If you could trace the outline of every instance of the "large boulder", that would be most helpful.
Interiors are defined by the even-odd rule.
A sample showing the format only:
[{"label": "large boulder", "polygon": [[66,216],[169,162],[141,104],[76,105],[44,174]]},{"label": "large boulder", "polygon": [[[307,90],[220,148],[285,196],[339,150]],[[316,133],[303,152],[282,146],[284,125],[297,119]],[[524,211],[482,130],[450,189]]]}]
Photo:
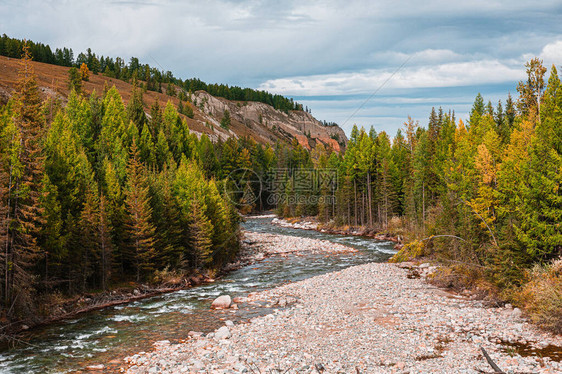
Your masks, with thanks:
[{"label": "large boulder", "polygon": [[231,333],[228,327],[226,326],[222,326],[216,331],[214,335],[214,339],[218,341],[219,340],[228,339],[231,337]]},{"label": "large boulder", "polygon": [[214,309],[227,309],[231,306],[232,302],[232,300],[230,296],[226,295],[221,295],[212,302],[211,308]]}]

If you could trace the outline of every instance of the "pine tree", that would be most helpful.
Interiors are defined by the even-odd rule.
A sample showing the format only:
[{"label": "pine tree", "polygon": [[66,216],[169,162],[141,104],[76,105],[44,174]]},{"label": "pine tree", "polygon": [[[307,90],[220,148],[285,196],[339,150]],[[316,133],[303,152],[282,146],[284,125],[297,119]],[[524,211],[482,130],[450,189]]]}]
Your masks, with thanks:
[{"label": "pine tree", "polygon": [[23,55],[21,60],[14,106],[15,130],[14,136],[19,136],[20,143],[16,153],[11,157],[6,166],[8,171],[8,185],[6,209],[6,216],[3,220],[7,227],[4,241],[3,288],[2,293],[4,305],[8,311],[28,312],[32,305],[31,295],[33,291],[34,283],[32,273],[32,268],[39,255],[39,249],[37,242],[42,222],[42,209],[40,203],[41,182],[43,178],[44,159],[41,153],[40,139],[43,132],[42,121],[40,109],[41,103],[35,75],[31,62],[30,47],[26,44],[23,49]]},{"label": "pine tree", "polygon": [[211,263],[213,259],[211,250],[212,246],[212,240],[211,240],[213,228],[212,224],[209,219],[205,214],[204,207],[195,196],[192,197],[191,210],[192,213],[188,228],[191,238],[191,246],[192,246],[195,259],[195,264],[197,268],[202,267],[208,267]]},{"label": "pine tree", "polygon": [[111,231],[112,229],[107,210],[107,204],[105,196],[102,194],[99,200],[99,218],[97,222],[97,231],[99,248],[100,258],[101,286],[103,290],[107,290],[111,273],[113,246],[111,238]]},{"label": "pine tree", "polygon": [[151,135],[147,124],[144,124],[142,130],[139,141],[139,146],[138,146],[140,153],[141,162],[147,165],[151,166],[156,165],[156,152],[152,136]]},{"label": "pine tree", "polygon": [[179,120],[179,117],[175,107],[174,106],[171,101],[168,101],[164,110],[162,118],[162,129],[166,140],[170,140],[173,128]]},{"label": "pine tree", "polygon": [[129,241],[130,252],[129,256],[135,271],[137,281],[140,281],[141,275],[153,269],[153,265],[155,237],[155,229],[151,221],[152,210],[150,203],[149,189],[146,175],[146,171],[140,160],[140,153],[134,141],[130,153],[130,157],[127,169],[127,185],[125,202],[127,210],[126,228]]},{"label": "pine tree", "polygon": [[80,246],[77,247],[73,256],[74,267],[78,269],[81,280],[81,290],[83,291],[87,289],[92,276],[96,273],[95,265],[100,263],[101,256],[99,242],[98,224],[100,219],[99,202],[97,197],[93,191],[88,191],[86,195],[85,202],[78,221],[78,230]]},{"label": "pine tree", "polygon": [[143,129],[144,125],[148,122],[144,111],[144,107],[142,94],[142,90],[138,89],[136,82],[134,82],[132,90],[131,95],[127,108],[128,119],[133,122],[136,126],[140,133]]},{"label": "pine tree", "polygon": [[[517,235],[526,247],[529,254],[543,261],[562,255],[562,229],[559,224],[562,220],[562,130],[560,125],[562,121],[562,86],[555,67],[553,66],[551,74],[544,97],[544,103],[541,107],[540,120],[536,129],[536,136],[530,143],[530,160],[524,167],[523,179],[525,183],[521,185],[522,203],[520,208],[521,216],[521,223],[517,228]],[[529,116],[532,121],[534,114],[530,112]]]},{"label": "pine tree", "polygon": [[151,107],[150,114],[151,119],[150,122],[150,128],[151,134],[153,138],[156,138],[158,134],[159,133],[163,123],[163,116],[161,108],[158,100],[157,99]]},{"label": "pine tree", "polygon": [[69,70],[69,77],[68,86],[70,90],[74,90],[76,93],[80,93],[82,90],[82,80],[80,74],[80,73],[76,67],[71,67]]},{"label": "pine tree", "polygon": [[527,82],[519,82],[517,89],[520,95],[520,97],[517,104],[519,109],[523,116],[530,116],[530,118],[538,117],[540,123],[540,106],[545,85],[544,76],[547,70],[542,64],[542,60],[538,58],[534,58],[525,64],[526,68],[527,78]]},{"label": "pine tree", "polygon": [[115,262],[116,270],[122,276],[124,276],[124,267],[126,254],[125,245],[126,237],[125,233],[126,229],[125,227],[126,213],[124,200],[124,196],[118,175],[114,167],[110,161],[106,159],[103,162],[103,171],[104,181],[101,195],[105,196],[105,211],[107,212],[108,226],[111,227],[110,232],[114,251],[112,256]]},{"label": "pine tree", "polygon": [[168,267],[173,269],[182,267],[182,260],[185,267],[183,270],[187,270],[189,264],[193,259],[188,251],[189,243],[189,239],[187,219],[183,219],[177,202],[172,189],[174,175],[176,170],[167,166],[157,175],[153,175],[151,179],[151,194],[154,207],[153,215],[156,228],[156,232],[157,240],[155,245],[157,256],[157,266],[160,268]]},{"label": "pine tree", "polygon": [[161,130],[158,134],[155,149],[156,160],[158,168],[162,168],[165,164],[169,164],[171,160],[171,154],[169,149],[168,142],[164,133],[165,132]]},{"label": "pine tree", "polygon": [[42,182],[42,191],[40,201],[41,206],[43,210],[43,217],[44,223],[41,228],[39,243],[44,253],[44,266],[41,267],[44,269],[42,276],[44,284],[49,288],[50,274],[49,268],[51,261],[58,265],[66,254],[66,239],[63,231],[64,227],[64,223],[61,212],[61,205],[58,196],[58,190],[56,186],[52,184],[47,174],[44,174],[44,178]]},{"label": "pine tree", "polygon": [[470,113],[470,118],[469,122],[470,126],[474,126],[478,124],[485,110],[483,96],[479,93],[478,93]]},{"label": "pine tree", "polygon": [[226,109],[225,108],[223,115],[223,116],[220,122],[221,127],[222,127],[225,129],[229,129],[231,122],[230,112]]},{"label": "pine tree", "polygon": [[194,111],[190,103],[186,103],[184,107],[184,109],[183,114],[184,114],[189,118],[194,118]]}]

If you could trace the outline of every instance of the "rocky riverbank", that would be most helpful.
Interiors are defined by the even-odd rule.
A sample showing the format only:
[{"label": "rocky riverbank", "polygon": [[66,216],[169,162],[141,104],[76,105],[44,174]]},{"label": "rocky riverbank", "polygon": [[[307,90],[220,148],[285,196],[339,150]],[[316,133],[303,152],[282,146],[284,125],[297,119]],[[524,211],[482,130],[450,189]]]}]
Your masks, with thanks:
[{"label": "rocky riverbank", "polygon": [[399,250],[402,246],[402,242],[403,238],[400,236],[396,236],[385,233],[381,233],[372,228],[347,226],[343,227],[335,227],[320,224],[315,217],[308,217],[300,219],[293,219],[289,220],[284,218],[277,218],[272,219],[272,224],[273,224],[283,227],[287,227],[296,229],[315,230],[324,233],[342,235],[348,235],[369,237],[377,240],[390,241],[397,243],[395,248]]},{"label": "rocky riverbank", "polygon": [[39,306],[43,313],[5,326],[0,323],[0,344],[7,344],[13,341],[19,341],[26,338],[26,334],[30,333],[33,329],[75,317],[81,314],[91,312],[156,296],[185,289],[215,280],[203,274],[195,274],[191,276],[176,277],[172,279],[155,284],[133,283],[123,287],[117,287],[111,290],[97,293],[87,293],[63,299],[58,293],[51,296],[47,295],[43,297],[44,302]]},{"label": "rocky riverbank", "polygon": [[[500,369],[507,373],[554,373],[562,370],[562,342],[562,337],[543,333],[525,321],[519,310],[508,306],[491,308],[479,301],[448,293],[426,283],[423,277],[411,277],[412,270],[392,264],[367,264],[289,284],[261,293],[249,295],[246,301],[279,306],[273,314],[236,325],[228,321],[216,332],[206,335],[186,331],[186,340],[181,343],[158,342],[152,352],[142,352],[125,359],[127,366],[121,370],[130,373],[278,373],[338,373],[464,373],[493,372],[479,347],[483,347]],[[258,253],[291,253],[293,246],[321,250],[338,247],[333,244],[315,240],[271,235],[247,233],[245,238]]]},{"label": "rocky riverbank", "polygon": [[226,266],[225,271],[230,271],[256,262],[272,256],[304,255],[306,253],[317,253],[336,254],[357,252],[357,249],[323,240],[274,234],[263,233],[243,231],[242,249],[238,260]]}]

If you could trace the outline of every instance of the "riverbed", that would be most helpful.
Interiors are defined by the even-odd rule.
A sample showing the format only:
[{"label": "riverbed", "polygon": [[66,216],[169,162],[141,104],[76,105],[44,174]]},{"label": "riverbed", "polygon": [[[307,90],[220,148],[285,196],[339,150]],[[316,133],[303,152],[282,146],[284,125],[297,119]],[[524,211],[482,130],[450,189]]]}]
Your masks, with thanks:
[{"label": "riverbed", "polygon": [[385,262],[395,251],[392,242],[379,241],[364,237],[332,235],[310,230],[300,230],[271,224],[272,217],[248,218],[242,228],[251,232],[277,234],[323,240],[352,247],[358,251],[347,253],[329,253],[307,252],[267,257],[261,261],[241,268],[212,283],[81,315],[75,318],[31,331],[25,338],[25,342],[10,350],[0,352],[0,373],[65,373],[83,369],[89,365],[104,363],[106,372],[117,369],[125,356],[141,351],[150,351],[155,341],[168,340],[173,343],[185,339],[189,331],[210,332],[223,325],[225,318],[237,322],[272,313],[272,308],[241,303],[238,310],[228,311],[211,311],[210,306],[213,299],[222,294],[228,294],[234,297],[244,297],[251,293],[257,292],[357,265],[373,262]]}]

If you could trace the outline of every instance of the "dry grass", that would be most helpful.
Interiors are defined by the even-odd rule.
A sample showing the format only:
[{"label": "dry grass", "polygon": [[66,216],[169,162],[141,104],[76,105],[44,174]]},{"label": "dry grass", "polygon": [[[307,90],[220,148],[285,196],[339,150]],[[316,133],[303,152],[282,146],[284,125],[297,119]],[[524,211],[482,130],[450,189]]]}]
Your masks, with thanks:
[{"label": "dry grass", "polygon": [[176,286],[181,285],[185,277],[181,272],[177,271],[170,271],[168,267],[167,267],[160,271],[156,270],[151,281],[155,284],[160,284],[170,286]]},{"label": "dry grass", "polygon": [[526,311],[533,322],[546,329],[554,332],[560,334],[562,333],[562,257],[545,266],[536,265],[530,273],[530,280],[523,288],[518,297],[518,302]]},{"label": "dry grass", "polygon": [[423,242],[415,240],[403,246],[404,247],[398,251],[389,261],[390,262],[396,263],[410,261],[416,258],[420,257],[424,255],[424,250],[425,246]]},{"label": "dry grass", "polygon": [[405,218],[396,217],[392,217],[388,223],[388,224],[385,230],[389,235],[397,237],[399,236],[403,238],[407,234],[408,230],[406,228],[406,222]]}]

